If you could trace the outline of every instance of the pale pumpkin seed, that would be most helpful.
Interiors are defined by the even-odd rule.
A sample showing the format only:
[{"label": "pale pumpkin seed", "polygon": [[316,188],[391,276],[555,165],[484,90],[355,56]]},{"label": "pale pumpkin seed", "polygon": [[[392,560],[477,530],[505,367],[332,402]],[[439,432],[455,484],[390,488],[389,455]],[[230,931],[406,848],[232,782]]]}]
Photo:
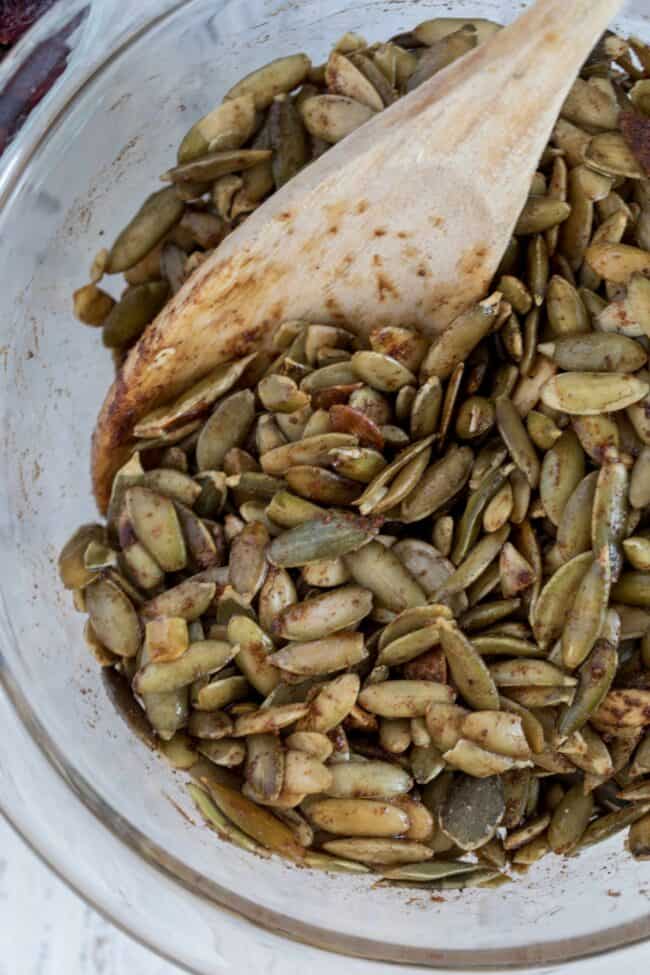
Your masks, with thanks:
[{"label": "pale pumpkin seed", "polygon": [[332,94],[316,95],[308,99],[301,105],[301,112],[304,123],[310,134],[329,143],[337,143],[374,116],[374,111],[366,105],[346,96]]},{"label": "pale pumpkin seed", "polygon": [[446,685],[414,680],[391,680],[369,686],[361,691],[358,699],[361,706],[372,713],[388,718],[411,718],[425,715],[429,706],[437,702],[448,703],[454,699],[454,691]]},{"label": "pale pumpkin seed", "polygon": [[246,95],[252,96],[254,100],[256,109],[260,110],[268,107],[276,95],[289,92],[300,85],[306,79],[311,67],[311,60],[304,54],[300,53],[279,58],[255,70],[234,85],[224,97],[224,101],[230,101]]}]

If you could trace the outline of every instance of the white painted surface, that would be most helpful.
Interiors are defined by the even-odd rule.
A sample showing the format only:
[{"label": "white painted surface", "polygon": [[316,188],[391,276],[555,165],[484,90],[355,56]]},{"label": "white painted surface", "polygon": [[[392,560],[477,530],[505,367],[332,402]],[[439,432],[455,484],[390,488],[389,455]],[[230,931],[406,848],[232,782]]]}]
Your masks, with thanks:
[{"label": "white painted surface", "polygon": [[0,816],[0,975],[181,975],[181,969],[162,960],[120,932],[88,906],[43,865]]}]

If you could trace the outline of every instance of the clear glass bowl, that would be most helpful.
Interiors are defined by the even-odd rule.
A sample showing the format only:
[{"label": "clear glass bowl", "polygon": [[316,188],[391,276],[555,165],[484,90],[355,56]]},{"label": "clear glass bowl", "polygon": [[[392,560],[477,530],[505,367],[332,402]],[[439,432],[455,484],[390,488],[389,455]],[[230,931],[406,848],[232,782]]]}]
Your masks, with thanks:
[{"label": "clear glass bowl", "polygon": [[[96,334],[72,319],[70,292],[86,280],[91,256],[115,235],[172,159],[174,148],[192,120],[210,108],[238,76],[278,55],[302,49],[321,60],[333,39],[350,29],[374,39],[387,37],[433,14],[483,15],[507,22],[525,5],[518,2],[426,2],[379,0],[203,0],[143,3],[129,24],[128,5],[99,1],[73,39],[77,46],[69,69],[3,157],[0,178],[0,330],[2,461],[0,465],[0,684],[0,799],[5,813],[30,844],[85,898],[146,944],[197,974],[236,964],[243,973],[281,963],[283,974],[332,971],[331,950],[355,956],[344,963],[350,972],[374,972],[384,960],[398,973],[406,963],[447,969],[550,964],[631,945],[650,937],[650,869],[621,854],[621,841],[589,851],[570,863],[550,857],[517,883],[496,892],[449,893],[442,902],[413,891],[371,890],[371,881],[300,870],[273,859],[262,861],[220,841],[195,820],[180,779],[146,750],[116,718],[81,639],[81,621],[56,579],[55,555],[75,525],[95,517],[88,472],[89,437],[113,367]],[[14,64],[88,3],[60,2],[11,56]],[[647,0],[629,3],[617,26],[644,36],[650,35]]]}]

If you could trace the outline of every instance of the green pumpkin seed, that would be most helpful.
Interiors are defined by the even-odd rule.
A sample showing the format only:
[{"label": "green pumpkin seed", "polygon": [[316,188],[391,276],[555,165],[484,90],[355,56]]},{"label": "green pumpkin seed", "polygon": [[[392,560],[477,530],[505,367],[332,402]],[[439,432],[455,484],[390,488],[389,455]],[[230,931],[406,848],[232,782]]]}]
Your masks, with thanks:
[{"label": "green pumpkin seed", "polygon": [[536,411],[531,411],[526,418],[526,427],[530,438],[535,446],[544,451],[550,450],[553,445],[562,434],[562,432],[550,417]]},{"label": "green pumpkin seed", "polygon": [[495,411],[492,402],[484,397],[474,396],[464,401],[459,410],[456,421],[456,432],[460,439],[470,440],[482,436],[491,429],[495,421]]},{"label": "green pumpkin seed", "polygon": [[188,724],[188,731],[193,737],[204,740],[219,740],[230,735],[233,730],[233,724],[231,718],[225,713],[216,711],[209,713],[202,713],[195,710],[191,715]]},{"label": "green pumpkin seed", "polygon": [[[550,253],[546,242],[545,235],[537,234],[530,237],[528,244],[526,256],[526,270],[528,283],[536,305],[527,316],[525,326],[525,332],[532,331],[533,336],[537,334],[539,318],[539,307],[543,304],[547,291],[550,274]],[[529,373],[535,348],[531,347],[522,359],[522,370],[525,375]],[[545,233],[549,235],[556,234],[559,236],[561,225],[558,225]]]},{"label": "green pumpkin seed", "polygon": [[61,550],[58,559],[58,570],[60,579],[67,590],[82,589],[95,578],[95,573],[88,569],[84,560],[84,555],[90,543],[95,542],[101,544],[105,543],[106,533],[104,527],[95,523],[83,525],[77,529]]},{"label": "green pumpkin seed", "polygon": [[636,461],[630,478],[629,493],[629,499],[631,504],[636,508],[640,509],[646,507],[650,502],[650,448],[644,447],[640,453]]},{"label": "green pumpkin seed", "polygon": [[244,677],[236,676],[213,680],[201,688],[194,706],[198,710],[204,710],[208,711],[219,710],[234,702],[246,697],[249,691],[249,685]]},{"label": "green pumpkin seed", "polygon": [[497,289],[502,293],[504,298],[519,315],[525,315],[531,310],[533,303],[533,299],[528,289],[522,280],[511,275],[505,275],[500,278]]},{"label": "green pumpkin seed", "polygon": [[417,67],[408,80],[406,87],[409,92],[413,90],[475,47],[478,42],[477,32],[472,24],[467,24],[452,33],[446,35],[431,43],[419,59]]},{"label": "green pumpkin seed", "polygon": [[239,446],[244,440],[252,424],[254,417],[254,397],[250,391],[243,390],[231,395],[219,403],[200,433],[196,449],[197,463],[201,471],[220,469],[226,455],[231,448]]},{"label": "green pumpkin seed", "polygon": [[435,779],[442,771],[445,767],[445,760],[437,748],[430,743],[425,746],[420,746],[414,745],[410,752],[410,759],[411,769],[415,782],[419,785],[426,785]]},{"label": "green pumpkin seed", "polygon": [[146,664],[136,675],[134,682],[134,688],[138,694],[161,694],[187,686],[200,677],[209,675],[223,668],[237,654],[237,648],[223,641],[213,640],[193,642],[183,655],[172,661]]},{"label": "green pumpkin seed", "polygon": [[386,467],[387,462],[379,451],[369,448],[336,448],[330,452],[330,461],[335,471],[345,477],[367,485]]},{"label": "green pumpkin seed", "polygon": [[335,873],[344,873],[361,874],[369,872],[369,868],[363,864],[317,852],[307,851],[304,857],[304,865],[310,868]]},{"label": "green pumpkin seed", "polygon": [[571,270],[576,271],[582,264],[592,236],[594,217],[594,203],[585,189],[579,165],[569,173],[569,183],[568,202],[572,210],[561,228],[560,243],[562,254],[566,259]]},{"label": "green pumpkin seed", "polygon": [[169,288],[166,282],[156,281],[129,287],[122,297],[113,307],[103,323],[103,344],[109,348],[116,348],[130,344],[135,341],[163,307],[169,295]]},{"label": "green pumpkin seed", "polygon": [[246,94],[225,102],[194,124],[180,143],[178,154],[178,162],[182,164],[206,154],[211,148],[220,150],[237,149],[247,141],[253,133],[255,126],[255,103],[251,94]]},{"label": "green pumpkin seed", "polygon": [[635,729],[634,734],[641,728],[648,724],[650,716],[650,692],[646,690],[627,689],[629,690],[610,690],[593,719],[594,726],[618,729],[619,735],[622,729]]},{"label": "green pumpkin seed", "polygon": [[509,598],[530,588],[535,581],[536,574],[534,569],[510,542],[506,542],[501,551],[499,563],[499,569],[502,593],[505,598]]},{"label": "green pumpkin seed", "polygon": [[631,564],[633,568],[643,572],[650,572],[650,539],[645,537],[632,537],[623,541],[623,548],[627,561]]},{"label": "green pumpkin seed", "polygon": [[375,540],[361,548],[345,555],[345,563],[355,582],[372,592],[378,603],[388,609],[399,612],[411,606],[417,606],[426,603],[426,596],[425,592],[403,565],[398,556],[391,550],[387,549]]},{"label": "green pumpkin seed", "polygon": [[367,656],[362,634],[347,632],[340,632],[335,636],[299,643],[295,643],[271,655],[270,660],[273,665],[291,673],[309,676],[332,673],[357,664]]},{"label": "green pumpkin seed", "polygon": [[617,457],[620,441],[619,428],[615,419],[606,415],[597,415],[593,416],[575,416],[571,422],[583,448],[588,455],[596,464],[600,465]]},{"label": "green pumpkin seed", "polygon": [[181,617],[189,621],[197,619],[204,614],[214,598],[216,591],[216,584],[210,580],[203,581],[198,577],[194,577],[156,596],[145,604],[141,609],[142,616],[150,619],[159,616],[168,616]]},{"label": "green pumpkin seed", "polygon": [[75,291],[73,295],[73,304],[75,317],[84,324],[95,326],[102,325],[114,307],[115,301],[109,294],[98,288],[95,284],[90,283]]},{"label": "green pumpkin seed", "polygon": [[418,486],[401,504],[401,519],[407,523],[418,521],[433,514],[449,501],[464,485],[468,479],[473,461],[473,454],[470,448],[452,446],[442,459],[430,466],[422,477]]},{"label": "green pumpkin seed", "polygon": [[536,716],[524,706],[515,700],[500,695],[499,700],[502,711],[515,714],[521,718],[523,730],[531,750],[533,753],[537,754],[543,751],[545,747],[545,738],[543,726]]},{"label": "green pumpkin seed", "polygon": [[369,543],[379,530],[370,520],[341,514],[328,513],[323,519],[308,520],[281,534],[272,541],[267,554],[268,559],[272,565],[287,568],[306,565],[327,558],[335,558],[351,553]]},{"label": "green pumpkin seed", "polygon": [[469,633],[482,630],[503,620],[507,620],[519,607],[520,599],[507,599],[483,603],[464,613],[459,620],[459,625],[464,632]]},{"label": "green pumpkin seed", "polygon": [[455,683],[464,699],[475,708],[486,710],[498,710],[498,692],[487,667],[472,643],[454,626],[441,621],[440,626],[440,641]]},{"label": "green pumpkin seed", "polygon": [[594,802],[592,795],[585,795],[581,783],[568,790],[553,814],[553,817],[548,830],[548,837],[549,845],[554,853],[567,855],[579,844],[586,831],[593,812]]},{"label": "green pumpkin seed", "polygon": [[627,285],[635,274],[647,275],[650,271],[650,253],[639,248],[624,244],[601,243],[592,245],[586,253],[586,260],[589,266],[599,275],[612,283]]},{"label": "green pumpkin seed", "polygon": [[323,844],[323,848],[336,855],[351,859],[357,859],[363,863],[385,866],[415,862],[418,862],[433,855],[431,850],[423,844],[403,839],[396,840],[377,838],[350,839],[331,840]]},{"label": "green pumpkin seed", "polygon": [[267,568],[266,554],[269,543],[269,535],[264,525],[258,522],[252,522],[244,527],[232,542],[230,553],[229,568],[229,581],[237,593],[241,595],[244,600],[250,602],[260,589],[265,579]]},{"label": "green pumpkin seed", "polygon": [[421,44],[428,46],[466,26],[474,28],[478,44],[482,44],[502,29],[500,24],[486,19],[478,18],[467,18],[437,17],[423,22],[417,26],[413,32],[414,38]]},{"label": "green pumpkin seed", "polygon": [[313,587],[326,588],[337,586],[349,581],[350,574],[342,558],[338,558],[330,560],[322,560],[310,563],[302,568],[302,577],[305,583]]},{"label": "green pumpkin seed", "polygon": [[338,51],[333,50],[328,60],[325,73],[326,84],[330,92],[350,98],[366,106],[374,111],[381,111],[384,107],[384,103],[378,91],[352,61],[351,59]]},{"label": "green pumpkin seed", "polygon": [[210,794],[223,814],[248,836],[268,849],[294,860],[303,861],[304,849],[296,841],[292,830],[276,818],[273,814],[257,805],[230,787],[214,781],[209,781],[207,777],[200,780],[209,790]]},{"label": "green pumpkin seed", "polygon": [[294,603],[273,621],[273,632],[286,639],[298,641],[319,639],[343,629],[351,629],[370,613],[372,606],[372,593],[360,586],[351,585],[338,588],[300,603]]},{"label": "green pumpkin seed", "polygon": [[356,674],[345,674],[324,685],[311,702],[309,713],[302,719],[301,726],[310,731],[316,731],[324,734],[331,731],[343,722],[355,705],[360,685],[360,680]]},{"label": "green pumpkin seed", "polygon": [[149,197],[135,216],[116,239],[110,251],[105,271],[111,274],[126,270],[132,267],[153,249],[171,228],[180,220],[184,210],[183,202],[178,198],[174,189],[170,187],[156,192]]},{"label": "green pumpkin seed", "polygon": [[224,101],[229,101],[245,95],[251,95],[254,99],[256,109],[260,110],[268,107],[276,95],[289,92],[304,82],[311,68],[311,60],[304,54],[300,53],[277,59],[250,73],[231,88],[224,97]]},{"label": "green pumpkin seed", "polygon": [[623,136],[620,132],[603,132],[596,135],[591,141],[585,155],[587,165],[594,170],[607,176],[616,177],[620,176],[633,179],[643,179],[646,174]]},{"label": "green pumpkin seed", "polygon": [[603,548],[607,549],[611,566],[612,581],[617,581],[622,567],[621,543],[625,533],[627,514],[628,474],[625,466],[622,462],[603,465],[599,474],[594,500],[592,519],[592,539],[594,554],[600,553]]},{"label": "green pumpkin seed", "polygon": [[275,523],[285,528],[295,528],[309,521],[313,521],[326,514],[325,509],[318,506],[285,490],[281,490],[274,494],[266,510],[267,516]]},{"label": "green pumpkin seed", "polygon": [[526,376],[521,376],[512,393],[511,398],[521,417],[525,419],[530,411],[535,408],[540,399],[542,391],[557,371],[555,364],[544,356],[537,355],[534,360]]},{"label": "green pumpkin seed", "polygon": [[585,127],[590,131],[594,129],[601,130],[613,129],[617,127],[619,114],[618,104],[607,92],[603,91],[593,83],[593,79],[587,82],[579,78],[575,82],[562,108],[562,116],[577,125]]},{"label": "green pumpkin seed", "polygon": [[336,798],[390,799],[408,793],[414,782],[406,771],[391,763],[378,761],[340,763],[332,768],[332,780],[327,790],[327,795]]},{"label": "green pumpkin seed", "polygon": [[542,660],[516,659],[493,664],[489,669],[492,679],[498,687],[574,687],[577,683],[577,679],[565,674],[557,667]]},{"label": "green pumpkin seed", "polygon": [[505,810],[503,787],[498,776],[478,780],[464,775],[455,779],[440,812],[440,827],[462,850],[473,851],[488,843],[494,836],[503,818]]},{"label": "green pumpkin seed", "polygon": [[492,752],[462,737],[456,744],[452,750],[445,752],[443,758],[450,765],[478,779],[482,779],[501,774],[511,770],[531,766],[531,762],[518,760],[512,757]]},{"label": "green pumpkin seed", "polygon": [[[430,460],[431,450],[427,449],[414,457],[397,475],[381,500],[373,506],[372,513],[376,515],[391,511],[414,492],[421,480]],[[364,504],[362,513],[367,514],[366,507]]]},{"label": "green pumpkin seed", "polygon": [[441,618],[451,619],[452,615],[450,610],[445,606],[433,604],[429,604],[404,610],[390,623],[383,629],[379,637],[378,646],[380,651],[387,647],[398,639],[432,625]]},{"label": "green pumpkin seed", "polygon": [[351,364],[357,376],[371,387],[382,392],[394,392],[405,386],[415,384],[415,378],[411,372],[396,359],[379,352],[369,351],[358,351],[352,356]]},{"label": "green pumpkin seed", "polygon": [[604,547],[588,569],[579,585],[563,631],[562,642],[563,664],[571,670],[581,665],[590,653],[604,625],[611,586],[611,563],[608,548]]},{"label": "green pumpkin seed", "polygon": [[482,656],[505,655],[513,657],[524,657],[533,658],[542,656],[543,652],[538,646],[525,640],[510,636],[496,633],[492,635],[477,635],[473,637],[472,643],[476,651]]},{"label": "green pumpkin seed", "polygon": [[[507,690],[507,695],[510,700],[528,709],[549,708],[564,704],[571,704],[575,695],[574,689],[560,686],[547,687],[543,686],[532,686],[522,687],[510,686]],[[558,763],[550,770],[558,772],[568,772],[568,766],[566,762],[560,768]]]},{"label": "green pumpkin seed", "polygon": [[244,832],[230,822],[212,801],[205,791],[192,784],[187,786],[188,792],[208,825],[215,830],[221,839],[227,840],[247,851],[262,855],[267,855],[265,848],[254,841]]},{"label": "green pumpkin seed", "polygon": [[379,721],[379,743],[384,752],[395,755],[401,755],[407,751],[411,747],[412,741],[410,726],[412,721],[408,718],[385,718],[381,717]]},{"label": "green pumpkin seed", "polygon": [[295,493],[323,504],[344,506],[353,504],[358,497],[361,489],[358,483],[316,466],[302,465],[297,465],[290,468],[286,473],[287,484]]},{"label": "green pumpkin seed", "polygon": [[426,681],[408,680],[391,680],[369,686],[360,691],[358,701],[360,706],[374,714],[387,718],[408,718],[424,716],[429,706],[436,702],[449,703],[454,697],[452,689],[446,685]]},{"label": "green pumpkin seed", "polygon": [[246,739],[246,751],[245,778],[252,791],[265,800],[278,799],[282,790],[285,774],[285,754],[280,741],[274,734],[262,733],[252,733]]},{"label": "green pumpkin seed", "polygon": [[540,480],[540,496],[546,514],[556,526],[560,524],[565,507],[574,491],[585,475],[585,456],[576,434],[567,429],[547,453],[542,464]]},{"label": "green pumpkin seed", "polygon": [[[245,170],[271,159],[271,150],[241,149],[212,151],[172,168],[162,175],[161,179],[181,186],[188,183],[194,183],[201,187],[210,183],[228,174]],[[194,230],[198,230],[198,224],[195,220],[192,226]],[[196,196],[203,195],[200,187]],[[187,226],[187,220],[185,215],[184,220]],[[191,194],[190,199],[196,198]]]},{"label": "green pumpkin seed", "polygon": [[478,344],[494,327],[501,302],[500,292],[480,303],[454,320],[451,324],[432,344],[422,366],[422,372],[425,377],[436,376],[442,379],[450,377],[456,366],[465,361],[471,352]]},{"label": "green pumpkin seed", "polygon": [[[408,831],[409,825],[408,816],[404,811],[389,803],[371,799],[319,798],[310,802],[306,811],[311,822],[318,827],[338,836],[349,837],[386,838],[398,836]],[[329,852],[349,858],[368,859],[360,854],[362,846],[355,847],[350,841],[330,841],[322,846]],[[417,858],[425,859],[427,852]]]},{"label": "green pumpkin seed", "polygon": [[451,552],[454,539],[454,519],[449,516],[443,515],[436,519],[433,527],[432,538],[434,545],[443,557],[448,557]]},{"label": "green pumpkin seed", "polygon": [[635,372],[646,364],[647,358],[645,351],[634,339],[612,333],[593,333],[585,335],[562,337],[538,347],[540,352],[553,360],[563,369],[568,370],[598,372]]},{"label": "green pumpkin seed", "polygon": [[384,872],[384,878],[393,880],[418,882],[426,884],[432,884],[445,878],[460,877],[476,873],[476,868],[474,864],[464,863],[460,861],[440,861],[417,863],[393,868]]},{"label": "green pumpkin seed", "polygon": [[598,472],[594,471],[581,480],[567,501],[559,522],[557,534],[557,545],[562,561],[567,562],[579,555],[590,550],[592,543],[592,512],[598,477]]},{"label": "green pumpkin seed", "polygon": [[439,629],[435,623],[400,637],[385,644],[381,650],[376,662],[381,665],[396,666],[410,661],[416,658],[439,643]]},{"label": "green pumpkin seed", "polygon": [[518,412],[511,401],[505,397],[500,397],[496,402],[496,418],[499,431],[516,465],[526,476],[532,487],[536,487],[539,480],[540,465],[535,451]]},{"label": "green pumpkin seed", "polygon": [[306,437],[301,441],[281,445],[267,451],[262,455],[262,466],[265,473],[277,476],[284,476],[293,468],[297,466],[319,466],[329,462],[329,452],[333,449],[356,447],[358,442],[356,437],[348,434],[334,433],[326,433],[319,435]]},{"label": "green pumpkin seed", "polygon": [[489,535],[485,535],[474,547],[472,551],[445,582],[441,588],[436,594],[437,601],[443,601],[450,596],[465,590],[477,580],[499,554],[508,537],[510,529],[508,525]]},{"label": "green pumpkin seed", "polygon": [[227,768],[232,768],[240,765],[244,762],[246,755],[246,747],[244,743],[235,739],[227,738],[216,740],[210,740],[204,739],[199,742],[197,746],[197,750],[203,757],[208,759],[216,765]]},{"label": "green pumpkin seed", "polygon": [[300,113],[292,101],[282,95],[275,97],[269,112],[269,132],[271,148],[274,152],[272,163],[275,185],[278,190],[304,167],[309,160],[308,137]]},{"label": "green pumpkin seed", "polygon": [[[645,445],[650,445],[650,421],[647,414],[650,407],[650,394],[645,396],[627,409],[627,415],[639,440]],[[636,374],[636,378],[646,383],[650,383],[650,372],[645,369]]]},{"label": "green pumpkin seed", "polygon": [[180,502],[184,505],[192,506],[198,498],[201,492],[201,488],[191,477],[177,470],[166,468],[161,468],[148,471],[142,476],[141,485],[157,493]]},{"label": "green pumpkin seed", "polygon": [[643,818],[650,810],[650,803],[641,803],[634,806],[601,816],[589,825],[579,844],[579,848],[583,849],[610,838]]},{"label": "green pumpkin seed", "polygon": [[650,606],[650,574],[636,571],[627,571],[622,574],[617,583],[612,586],[611,597],[615,600],[633,606],[646,607]]},{"label": "green pumpkin seed", "polygon": [[118,585],[106,578],[98,578],[86,585],[85,592],[86,607],[94,634],[107,650],[121,657],[134,657],[140,648],[142,637],[141,626],[136,612],[129,598]]},{"label": "green pumpkin seed", "polygon": [[172,501],[145,487],[134,486],[127,489],[125,496],[126,509],[134,531],[139,541],[165,572],[173,572],[184,568],[187,562],[187,552],[185,542],[176,510]]},{"label": "green pumpkin seed", "polygon": [[280,673],[271,660],[271,655],[274,648],[271,640],[253,620],[245,616],[234,613],[228,622],[228,639],[233,645],[237,655],[236,664],[248,681],[260,694],[268,695],[280,681]]},{"label": "green pumpkin seed", "polygon": [[519,236],[542,233],[564,222],[571,212],[571,207],[565,202],[544,196],[529,198],[520,216],[514,232]]},{"label": "green pumpkin seed", "polygon": [[556,124],[552,134],[552,142],[565,153],[567,161],[570,166],[578,166],[584,161],[587,148],[591,140],[590,135],[564,118],[560,118]]}]

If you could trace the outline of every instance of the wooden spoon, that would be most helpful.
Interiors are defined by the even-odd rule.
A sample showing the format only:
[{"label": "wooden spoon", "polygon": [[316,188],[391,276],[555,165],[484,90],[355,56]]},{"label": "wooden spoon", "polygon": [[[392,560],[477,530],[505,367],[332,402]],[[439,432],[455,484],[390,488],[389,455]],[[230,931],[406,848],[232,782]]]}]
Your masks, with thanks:
[{"label": "wooden spoon", "polygon": [[463,310],[485,294],[528,194],[533,173],[574,78],[598,38],[622,4],[620,0],[538,0],[517,21],[366,123],[295,177],[233,232],[166,306],[129,355],[104,404],[93,441],[93,481],[99,508],[106,507],[113,474],[125,459],[134,423],[149,410],[174,396],[219,363],[266,345],[280,321],[299,318],[320,322],[342,322],[361,333],[386,323],[416,326],[430,336],[439,333]]}]

